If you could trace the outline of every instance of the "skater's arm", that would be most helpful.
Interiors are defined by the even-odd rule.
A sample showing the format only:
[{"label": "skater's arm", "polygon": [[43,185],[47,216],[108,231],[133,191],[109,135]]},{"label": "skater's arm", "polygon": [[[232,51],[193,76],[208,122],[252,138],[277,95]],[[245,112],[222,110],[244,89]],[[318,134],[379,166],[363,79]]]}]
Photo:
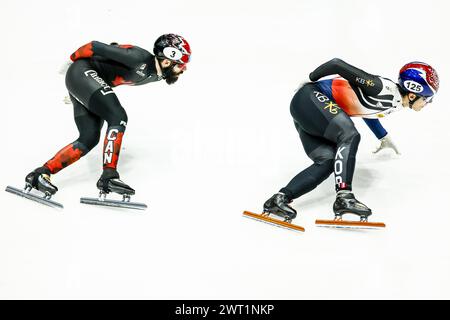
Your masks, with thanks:
[{"label": "skater's arm", "polygon": [[378,119],[371,119],[363,118],[366,124],[378,139],[381,139],[386,136],[388,132],[387,132]]},{"label": "skater's arm", "polygon": [[94,55],[92,46],[92,42],[90,42],[82,46],[73,53],[71,54],[70,59],[73,61],[75,61],[79,59],[88,58],[92,57]]},{"label": "skater's arm", "polygon": [[134,67],[141,63],[145,60],[149,58],[150,53],[145,50],[141,48],[130,45],[124,45],[112,44],[110,45],[96,41],[93,41],[81,47],[70,56],[71,60],[75,61],[82,58],[90,58],[94,56],[98,56],[121,63],[129,67]]},{"label": "skater's arm", "polygon": [[374,96],[380,93],[383,88],[382,80],[377,76],[368,73],[353,66],[338,58],[334,58],[315,69],[309,76],[311,81],[316,81],[325,76],[337,74],[344,78],[352,85],[359,87],[365,93],[369,95]]}]

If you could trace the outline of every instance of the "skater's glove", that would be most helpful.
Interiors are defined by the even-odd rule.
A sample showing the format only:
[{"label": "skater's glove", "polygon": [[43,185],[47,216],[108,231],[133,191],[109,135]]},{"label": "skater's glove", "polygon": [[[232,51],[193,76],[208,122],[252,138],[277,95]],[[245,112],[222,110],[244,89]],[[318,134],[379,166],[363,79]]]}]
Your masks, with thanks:
[{"label": "skater's glove", "polygon": [[72,102],[69,96],[65,96],[63,99],[64,104],[72,104]]},{"label": "skater's glove", "polygon": [[394,150],[398,156],[399,155],[401,154],[398,149],[394,142],[392,140],[389,134],[387,134],[387,135],[379,140],[380,141],[380,145],[378,146],[376,150],[373,151],[375,154],[379,152],[380,150],[389,148]]},{"label": "skater's glove", "polygon": [[73,62],[72,61],[68,61],[66,62],[60,67],[59,74],[64,75],[65,75],[70,66]]}]

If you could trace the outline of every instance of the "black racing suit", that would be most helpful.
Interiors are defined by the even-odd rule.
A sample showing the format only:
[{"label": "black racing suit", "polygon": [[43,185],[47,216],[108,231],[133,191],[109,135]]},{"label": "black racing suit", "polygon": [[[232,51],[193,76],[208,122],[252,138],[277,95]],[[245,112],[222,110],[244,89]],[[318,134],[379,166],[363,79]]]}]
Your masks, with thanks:
[{"label": "black racing suit", "polygon": [[129,45],[119,45],[115,44],[109,45],[97,41],[93,41],[81,47],[71,55],[72,64],[69,68],[66,75],[66,84],[74,109],[75,122],[79,131],[79,138],[63,148],[50,160],[45,163],[44,167],[53,174],[71,164],[89,152],[99,142],[101,129],[104,121],[108,124],[103,147],[103,168],[116,170],[122,140],[128,120],[127,115],[112,88],[123,84],[140,85],[160,80],[163,78],[157,75],[155,56],[140,47]]},{"label": "black racing suit", "polygon": [[[403,109],[402,98],[397,84],[388,79],[372,75],[354,67],[339,59],[333,59],[319,67],[310,74],[310,82],[306,84],[297,91],[292,100],[290,107],[290,111],[306,153],[314,162],[311,166],[302,171],[291,180],[288,185],[280,190],[291,200],[299,197],[315,188],[322,182],[334,171],[336,190],[352,190],[352,181],[355,167],[356,155],[360,140],[360,136],[349,116],[356,116],[363,117],[371,129],[378,137],[386,133],[378,119],[394,111]],[[320,78],[338,73],[341,77],[318,81]]]}]

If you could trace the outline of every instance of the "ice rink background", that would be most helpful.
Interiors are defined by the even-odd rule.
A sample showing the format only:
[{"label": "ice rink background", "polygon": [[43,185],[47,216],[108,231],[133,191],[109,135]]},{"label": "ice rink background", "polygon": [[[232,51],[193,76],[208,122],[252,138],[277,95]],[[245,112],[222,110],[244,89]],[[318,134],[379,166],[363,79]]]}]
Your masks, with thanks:
[{"label": "ice rink background", "polygon": [[[145,212],[79,205],[79,196],[96,196],[95,184],[101,172],[101,150],[99,146],[81,160],[52,178],[60,190],[54,199],[66,205],[62,212],[0,191],[0,299],[422,299],[450,299],[449,128],[449,107],[445,101],[449,92],[447,1],[298,1],[171,1],[167,3],[148,1],[68,2],[1,1],[0,10],[2,76],[0,82],[2,97],[2,148],[0,184],[22,187],[24,175],[53,156],[56,151],[78,137],[71,105],[64,105],[65,85],[58,70],[76,48],[92,40],[135,44],[150,50],[157,35],[172,32],[185,36],[193,49],[192,62],[178,83],[169,87],[163,82],[137,87],[120,87],[115,90],[130,118],[119,163],[121,177],[138,191],[133,200],[145,202],[150,206]],[[242,218],[242,210],[261,211],[263,202],[311,162],[304,153],[289,113],[289,102],[297,86],[316,66],[336,56],[369,72],[396,80],[399,68],[408,61],[423,60],[435,66],[441,78],[441,89],[434,102],[419,113],[407,109],[382,121],[403,154],[397,157],[392,151],[371,154],[378,142],[360,119],[353,119],[362,135],[354,181],[355,195],[374,210],[372,221],[384,221],[388,227],[382,231],[349,231],[317,228],[313,225],[316,218],[331,218],[334,195],[332,178],[293,204],[300,214],[295,222],[307,228],[303,235]]]}]

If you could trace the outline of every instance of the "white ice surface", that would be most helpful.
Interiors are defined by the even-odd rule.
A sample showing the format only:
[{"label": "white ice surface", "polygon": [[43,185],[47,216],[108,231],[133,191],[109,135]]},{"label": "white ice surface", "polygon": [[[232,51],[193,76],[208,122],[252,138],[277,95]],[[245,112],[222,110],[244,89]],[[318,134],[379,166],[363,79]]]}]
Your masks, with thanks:
[{"label": "white ice surface", "polygon": [[[82,299],[444,299],[450,299],[449,107],[445,101],[449,92],[448,1],[335,1],[184,1],[111,1],[4,1],[0,2],[1,63],[2,146],[0,186],[12,185],[22,187],[24,175],[53,156],[56,151],[78,137],[71,106],[64,105],[64,79],[57,71],[75,49],[91,40],[136,44],[150,50],[156,37],[167,32],[181,33],[190,41],[193,53],[189,69],[175,85],[169,87],[164,82],[138,87],[119,87],[116,91],[130,118],[118,167],[123,179],[138,191],[133,200],[149,204],[145,212],[79,205],[79,196],[96,196],[95,184],[101,172],[101,147],[52,178],[60,190],[54,199],[66,205],[61,212],[1,191],[0,198],[0,299]],[[395,80],[400,67],[411,60],[423,60],[435,66],[441,78],[441,89],[434,102],[419,113],[407,109],[382,121],[403,154],[399,157],[390,152],[371,154],[378,142],[359,118],[354,120],[362,135],[354,181],[355,195],[375,210],[371,221],[385,221],[387,228],[381,231],[351,231],[315,228],[315,219],[332,217],[331,208],[334,198],[332,178],[293,204],[300,214],[295,222],[307,228],[303,235],[242,218],[243,210],[260,211],[263,202],[311,162],[304,154],[289,113],[289,102],[299,83],[318,65],[337,56],[367,71]]]}]

